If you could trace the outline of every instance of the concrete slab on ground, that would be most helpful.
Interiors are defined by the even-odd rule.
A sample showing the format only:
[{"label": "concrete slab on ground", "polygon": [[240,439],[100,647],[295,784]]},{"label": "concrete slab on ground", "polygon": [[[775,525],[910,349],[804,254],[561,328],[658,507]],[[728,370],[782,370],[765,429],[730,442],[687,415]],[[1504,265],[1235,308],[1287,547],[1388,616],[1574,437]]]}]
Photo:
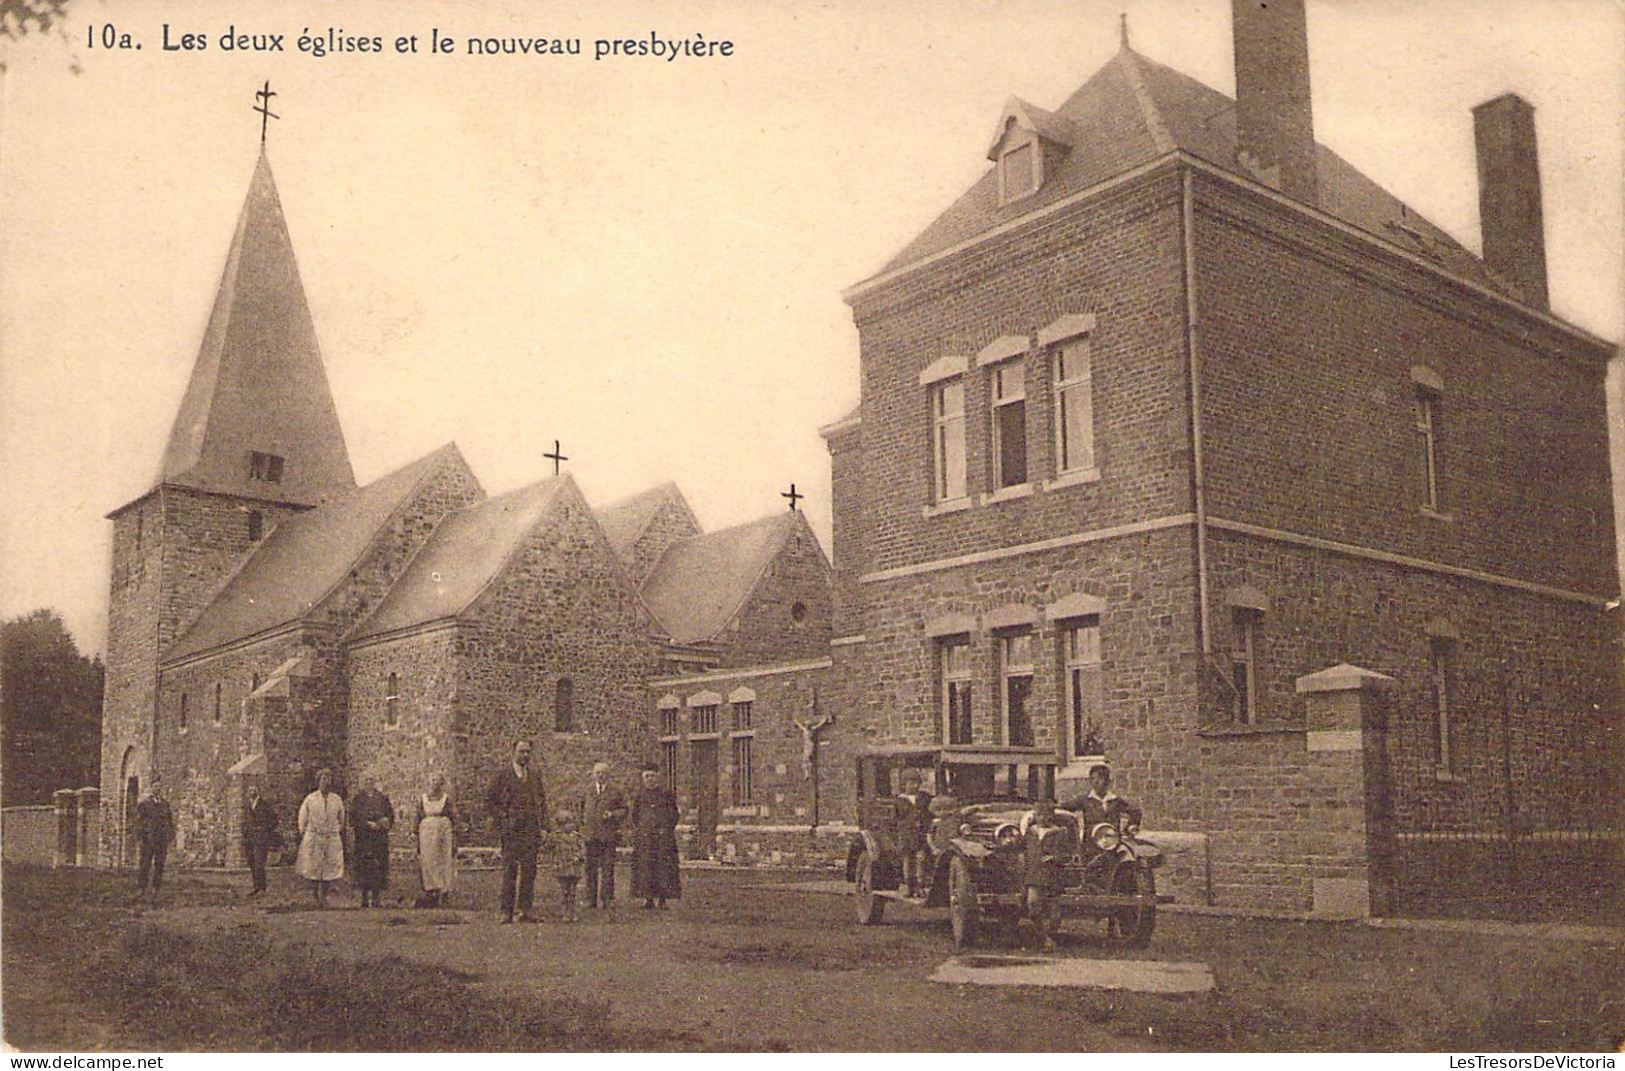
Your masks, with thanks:
[{"label": "concrete slab on ground", "polygon": [[964,955],[948,960],[929,977],[931,981],[953,984],[1006,985],[1092,988],[1163,994],[1191,994],[1211,991],[1215,984],[1211,969],[1206,963],[1145,960],[1108,960],[988,955]]}]

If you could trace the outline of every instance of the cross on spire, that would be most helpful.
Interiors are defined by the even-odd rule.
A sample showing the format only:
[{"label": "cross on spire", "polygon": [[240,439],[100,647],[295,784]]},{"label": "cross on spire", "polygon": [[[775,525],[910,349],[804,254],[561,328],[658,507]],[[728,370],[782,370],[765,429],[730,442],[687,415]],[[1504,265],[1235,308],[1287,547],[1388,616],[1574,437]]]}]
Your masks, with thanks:
[{"label": "cross on spire", "polygon": [[795,484],[792,482],[788,492],[781,493],[781,497],[789,499],[789,509],[794,512],[797,508],[796,503],[806,496],[797,492]]},{"label": "cross on spire", "polygon": [[1128,17],[1125,11],[1120,14],[1120,46],[1125,50],[1130,48],[1130,44],[1128,22]]},{"label": "cross on spire", "polygon": [[552,452],[544,452],[543,457],[552,460],[554,465],[554,472],[555,476],[559,475],[561,462],[569,460],[568,456],[562,454],[559,440],[555,439],[553,450]]},{"label": "cross on spire", "polygon": [[270,110],[269,105],[270,98],[278,94],[271,90],[267,79],[262,89],[256,91],[255,96],[258,102],[253,110],[261,114],[262,118],[262,129],[261,140],[262,148],[265,144],[269,118],[281,118]]}]

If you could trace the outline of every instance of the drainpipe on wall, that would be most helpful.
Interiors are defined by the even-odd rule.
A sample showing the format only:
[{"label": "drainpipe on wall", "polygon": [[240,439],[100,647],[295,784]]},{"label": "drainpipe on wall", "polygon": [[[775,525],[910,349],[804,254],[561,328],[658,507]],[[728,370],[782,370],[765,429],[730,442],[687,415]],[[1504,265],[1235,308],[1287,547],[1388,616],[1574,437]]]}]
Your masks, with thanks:
[{"label": "drainpipe on wall", "polygon": [[[1201,370],[1199,340],[1199,326],[1195,284],[1194,217],[1191,171],[1187,168],[1182,172],[1182,233],[1185,305],[1189,383],[1190,429],[1192,444],[1192,486],[1195,526],[1199,621],[1199,641],[1202,659],[1199,673],[1206,671],[1211,652],[1206,535],[1205,481],[1202,445]],[[1200,702],[1200,676],[1198,696]]]}]

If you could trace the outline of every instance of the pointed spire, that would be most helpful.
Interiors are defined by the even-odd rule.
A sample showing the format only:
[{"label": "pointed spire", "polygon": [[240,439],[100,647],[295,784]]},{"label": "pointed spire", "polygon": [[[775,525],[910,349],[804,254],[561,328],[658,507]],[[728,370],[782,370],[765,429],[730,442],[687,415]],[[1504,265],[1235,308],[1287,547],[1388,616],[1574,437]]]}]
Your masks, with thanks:
[{"label": "pointed spire", "polygon": [[161,464],[160,481],[219,492],[312,505],[356,487],[270,165],[262,148],[239,219],[202,344]]}]

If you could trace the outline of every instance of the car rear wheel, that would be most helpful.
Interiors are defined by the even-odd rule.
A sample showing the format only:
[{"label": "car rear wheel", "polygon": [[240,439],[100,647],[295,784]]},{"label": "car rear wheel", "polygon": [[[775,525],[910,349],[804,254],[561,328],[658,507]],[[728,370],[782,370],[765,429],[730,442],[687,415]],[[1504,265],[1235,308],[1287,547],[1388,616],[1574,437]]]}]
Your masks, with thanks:
[{"label": "car rear wheel", "polygon": [[885,899],[875,894],[874,886],[874,858],[870,852],[864,851],[856,863],[855,884],[857,916],[861,925],[876,925],[881,922],[884,913]]},{"label": "car rear wheel", "polygon": [[958,951],[968,947],[974,938],[978,917],[975,883],[969,865],[962,856],[954,855],[949,864],[949,902],[954,950]]},{"label": "car rear wheel", "polygon": [[1128,948],[1142,948],[1150,942],[1156,919],[1156,900],[1154,874],[1149,868],[1129,862],[1119,864],[1113,875],[1110,890],[1113,895],[1136,897],[1141,902],[1114,909],[1108,921],[1109,935],[1114,942]]}]

